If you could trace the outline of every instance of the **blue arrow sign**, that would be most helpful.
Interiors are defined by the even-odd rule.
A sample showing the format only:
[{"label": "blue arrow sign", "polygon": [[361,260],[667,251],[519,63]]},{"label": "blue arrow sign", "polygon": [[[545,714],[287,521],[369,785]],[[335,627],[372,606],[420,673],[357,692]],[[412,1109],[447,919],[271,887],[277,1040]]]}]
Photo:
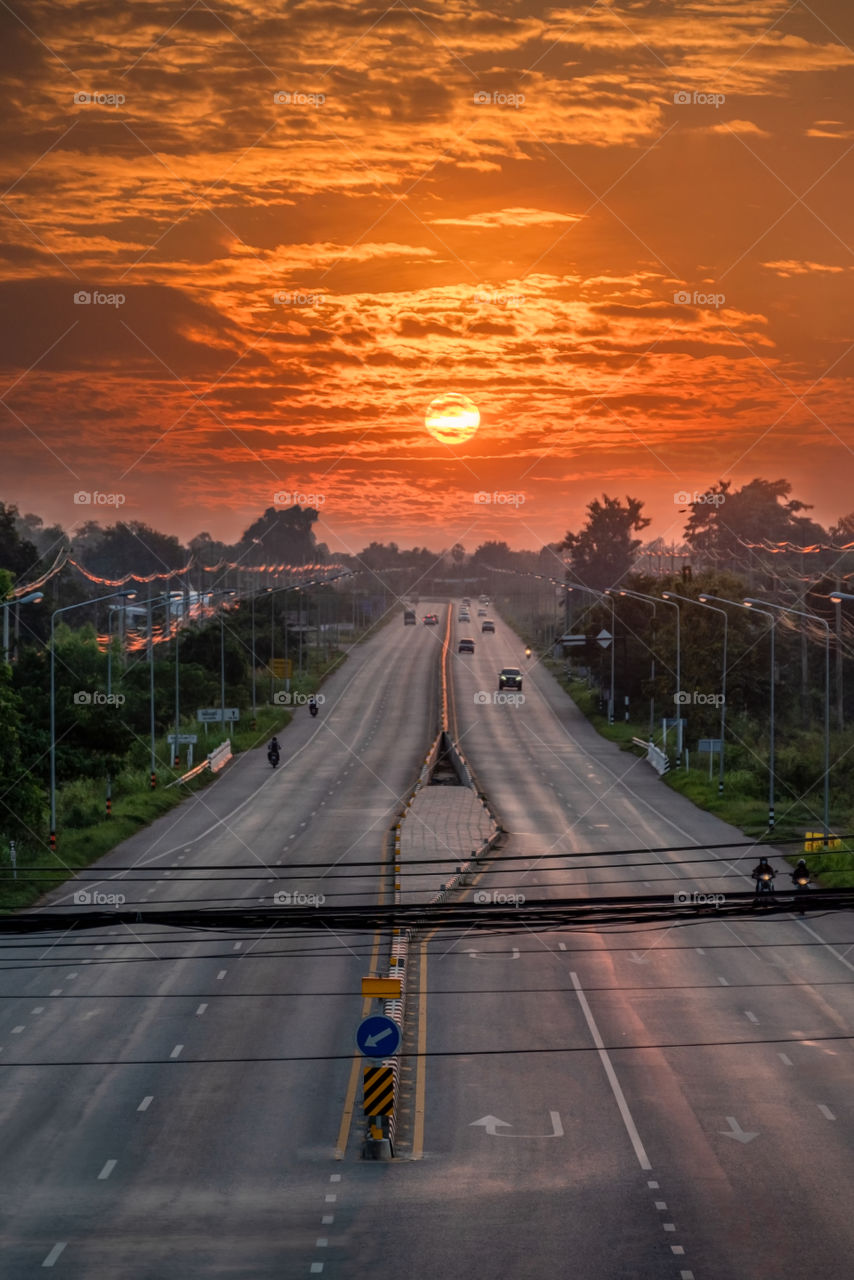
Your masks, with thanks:
[{"label": "blue arrow sign", "polygon": [[362,1054],[369,1057],[378,1058],[392,1056],[398,1052],[402,1040],[400,1028],[394,1020],[383,1015],[373,1015],[364,1019],[358,1027],[356,1035],[356,1044]]}]

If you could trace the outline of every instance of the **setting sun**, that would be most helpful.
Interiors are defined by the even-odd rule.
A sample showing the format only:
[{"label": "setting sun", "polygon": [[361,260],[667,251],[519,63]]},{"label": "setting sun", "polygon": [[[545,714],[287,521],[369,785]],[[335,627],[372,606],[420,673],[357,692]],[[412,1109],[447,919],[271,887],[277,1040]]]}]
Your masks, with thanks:
[{"label": "setting sun", "polygon": [[463,394],[447,393],[434,399],[428,407],[425,417],[425,425],[433,437],[444,444],[457,444],[469,440],[476,432],[480,423],[480,414],[474,402]]}]

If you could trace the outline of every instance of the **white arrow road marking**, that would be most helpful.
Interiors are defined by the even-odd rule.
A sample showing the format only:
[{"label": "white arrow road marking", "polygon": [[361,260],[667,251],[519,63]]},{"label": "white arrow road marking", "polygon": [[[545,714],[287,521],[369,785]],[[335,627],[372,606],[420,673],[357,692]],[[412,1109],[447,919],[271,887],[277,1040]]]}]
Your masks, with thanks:
[{"label": "white arrow road marking", "polygon": [[735,1117],[727,1116],[727,1122],[730,1126],[730,1130],[724,1131],[718,1131],[721,1135],[730,1137],[744,1144],[749,1142],[758,1136],[758,1132],[743,1131]]},{"label": "white arrow road marking", "polygon": [[533,1138],[544,1137],[564,1137],[564,1131],[559,1112],[555,1111],[549,1111],[552,1125],[552,1133],[538,1134],[512,1134],[500,1132],[500,1127],[511,1128],[511,1124],[492,1115],[488,1115],[480,1119],[470,1123],[470,1127],[480,1126],[484,1128],[486,1133],[492,1136]]}]

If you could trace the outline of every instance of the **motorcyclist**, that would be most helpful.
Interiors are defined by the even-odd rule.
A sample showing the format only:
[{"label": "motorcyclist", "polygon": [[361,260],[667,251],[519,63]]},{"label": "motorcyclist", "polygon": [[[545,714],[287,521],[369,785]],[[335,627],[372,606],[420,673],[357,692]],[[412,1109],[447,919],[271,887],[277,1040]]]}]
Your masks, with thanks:
[{"label": "motorcyclist", "polygon": [[758,900],[759,894],[772,892],[775,872],[765,856],[763,855],[758,863],[751,873],[756,883],[755,896]]},{"label": "motorcyclist", "polygon": [[271,741],[268,748],[268,755],[275,753],[276,754],[280,754],[280,747],[277,738],[274,736]]},{"label": "motorcyclist", "polygon": [[318,714],[318,707],[315,695],[310,695],[308,702],[309,713],[314,717]]}]

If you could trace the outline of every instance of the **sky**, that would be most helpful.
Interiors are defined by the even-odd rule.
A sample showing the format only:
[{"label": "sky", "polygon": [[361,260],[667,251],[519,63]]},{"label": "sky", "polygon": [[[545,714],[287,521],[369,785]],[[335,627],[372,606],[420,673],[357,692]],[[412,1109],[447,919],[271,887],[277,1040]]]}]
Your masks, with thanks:
[{"label": "sky", "polygon": [[[459,0],[385,4],[274,0],[210,3],[3,0],[1,56],[6,84],[0,143],[2,175],[2,499],[71,529],[85,520],[140,519],[186,540],[203,530],[230,542],[266,507],[297,501],[318,506],[317,536],[334,550],[356,551],[373,539],[437,548],[498,538],[534,550],[581,526],[588,501],[604,493],[642,498],[653,523],[642,536],[681,539],[686,505],[719,480],[786,479],[824,525],[854,509],[854,434],[849,407],[854,369],[854,14],[849,0],[619,0],[557,5]],[[476,433],[456,442],[433,438],[424,425],[430,403],[447,393],[469,398],[481,417]]]}]

